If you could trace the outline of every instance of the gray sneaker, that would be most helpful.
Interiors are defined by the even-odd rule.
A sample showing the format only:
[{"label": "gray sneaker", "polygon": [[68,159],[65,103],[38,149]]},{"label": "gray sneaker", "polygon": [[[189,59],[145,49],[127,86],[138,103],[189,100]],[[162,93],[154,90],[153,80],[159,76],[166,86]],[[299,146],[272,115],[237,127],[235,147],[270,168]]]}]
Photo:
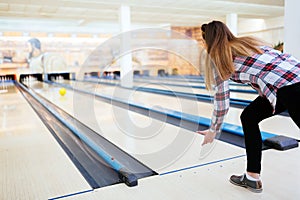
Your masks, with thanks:
[{"label": "gray sneaker", "polygon": [[258,193],[262,192],[262,183],[259,179],[259,181],[254,181],[247,179],[246,174],[244,174],[240,176],[232,175],[230,178],[230,182],[235,185],[239,186],[244,187],[249,190],[253,192]]}]

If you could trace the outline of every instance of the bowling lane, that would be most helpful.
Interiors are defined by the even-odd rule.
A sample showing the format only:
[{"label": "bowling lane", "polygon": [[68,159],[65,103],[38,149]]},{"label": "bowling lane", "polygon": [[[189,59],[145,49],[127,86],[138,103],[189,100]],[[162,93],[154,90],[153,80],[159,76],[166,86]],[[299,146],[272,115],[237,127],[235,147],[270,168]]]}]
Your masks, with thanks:
[{"label": "bowling lane", "polygon": [[[167,78],[150,78],[144,77],[142,78],[134,78],[134,82],[137,84],[141,83],[166,84],[182,85],[185,86],[187,85],[192,86],[196,86],[204,87],[205,85],[203,80],[192,79],[186,78],[177,79]],[[230,82],[230,88],[232,89],[249,90],[253,90],[249,85],[241,84],[231,81]],[[88,77],[87,75],[86,80],[94,80],[103,82],[118,83],[119,83],[119,80],[111,79],[107,79],[101,78],[101,79],[94,77]]]},{"label": "bowling lane", "polygon": [[[212,103],[206,103],[192,100],[188,99],[179,98],[168,96],[149,93],[138,91],[134,91],[114,86],[100,85],[96,85],[87,82],[83,83],[70,81],[65,80],[65,84],[66,83],[77,86],[84,85],[79,87],[88,88],[99,94],[110,95],[118,98],[122,98],[126,100],[146,105],[150,107],[154,107],[156,106],[170,109],[202,117],[211,118],[212,108]],[[262,131],[270,132],[275,134],[289,136],[295,138],[300,138],[300,132],[298,128],[291,119],[292,118],[288,117],[278,115],[265,120],[260,123],[260,127]],[[239,118],[242,111],[242,109],[231,107],[225,120],[225,122],[241,126],[241,123]],[[130,93],[125,98],[121,95],[124,93]]]},{"label": "bowling lane", "polygon": [[[133,86],[139,87],[143,87],[157,89],[167,90],[175,92],[180,92],[193,94],[197,94],[212,95],[212,93],[205,89],[194,88],[181,86],[166,85],[163,83],[160,84],[156,83],[155,84],[151,83],[138,83],[140,84],[136,84]],[[231,90],[230,94],[230,98],[240,99],[249,100],[254,100],[257,96],[257,94],[247,93],[245,93],[233,92]]]},{"label": "bowling lane", "polygon": [[[194,133],[149,117],[99,101],[93,101],[92,110],[75,110],[84,106],[81,104],[77,105],[74,101],[74,95],[76,94],[76,98],[81,98],[87,104],[89,100],[93,99],[92,97],[76,93],[69,89],[63,98],[58,93],[59,87],[48,85],[44,83],[37,83],[32,85],[36,92],[43,96],[78,119],[97,132],[154,170],[161,174],[167,172],[201,164],[209,163],[215,161],[234,158],[238,156],[244,155],[244,150],[235,146],[219,141],[215,142],[209,156],[203,155],[203,151],[208,149],[202,149],[201,159],[200,159],[201,144],[204,137]],[[87,91],[89,85],[86,85]]]},{"label": "bowling lane", "polygon": [[0,94],[0,122],[0,152],[0,199],[44,199],[90,190],[91,188],[56,141],[40,119],[19,91],[13,86],[12,92]]},{"label": "bowling lane", "polygon": [[[211,95],[213,94],[205,89],[204,89],[188,87],[191,83],[186,82],[186,84],[182,86],[172,85],[165,84],[165,82],[159,81],[142,81],[138,82],[134,82],[134,86],[137,87],[143,87],[157,89],[167,90],[175,92],[181,92],[193,94],[198,94]],[[257,97],[257,94],[249,93],[244,93],[230,91],[230,97],[232,98],[252,101],[253,100]],[[102,79],[98,79],[92,78],[94,79],[87,79],[87,80],[95,82],[104,83],[108,83],[119,84],[119,80]],[[244,86],[240,85],[242,86],[230,86],[231,89],[236,89],[245,90],[245,88],[247,88],[246,90],[254,90],[250,87],[248,86]],[[179,83],[174,83],[177,84]]]},{"label": "bowling lane", "polygon": [[[176,80],[160,79],[156,80],[138,79],[134,79],[134,81],[137,84],[141,83],[141,84],[145,83],[158,84],[165,84],[176,85],[184,87],[188,86],[193,87],[191,86],[200,87],[205,87],[205,83],[203,82],[193,82],[193,80],[185,79],[179,80],[181,81]],[[251,88],[251,87],[247,85],[230,82],[230,89],[247,90],[255,91]]]}]

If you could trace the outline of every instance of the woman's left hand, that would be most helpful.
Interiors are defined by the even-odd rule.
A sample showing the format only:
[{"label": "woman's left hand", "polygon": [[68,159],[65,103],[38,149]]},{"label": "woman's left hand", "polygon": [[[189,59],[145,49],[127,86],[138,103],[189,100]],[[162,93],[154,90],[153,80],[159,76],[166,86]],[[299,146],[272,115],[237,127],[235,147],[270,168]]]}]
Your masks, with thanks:
[{"label": "woman's left hand", "polygon": [[212,143],[215,138],[216,134],[216,132],[213,132],[208,129],[207,130],[201,131],[197,131],[198,134],[204,135],[204,139],[202,145],[202,146],[209,143]]}]

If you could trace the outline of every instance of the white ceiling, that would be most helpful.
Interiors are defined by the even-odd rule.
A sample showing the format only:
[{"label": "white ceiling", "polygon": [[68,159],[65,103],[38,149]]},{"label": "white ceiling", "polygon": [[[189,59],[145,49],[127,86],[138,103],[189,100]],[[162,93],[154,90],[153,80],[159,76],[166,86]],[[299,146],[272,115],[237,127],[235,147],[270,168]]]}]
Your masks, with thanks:
[{"label": "white ceiling", "polygon": [[42,31],[89,32],[98,32],[102,33],[109,32],[116,32],[118,29],[118,20],[119,8],[122,4],[131,6],[131,18],[133,27],[146,26],[197,26],[204,22],[207,22],[214,19],[221,20],[225,20],[226,14],[237,13],[239,18],[246,18],[265,19],[277,17],[284,15],[284,0],[126,0],[31,0],[0,0],[0,30],[7,30],[34,31]]}]

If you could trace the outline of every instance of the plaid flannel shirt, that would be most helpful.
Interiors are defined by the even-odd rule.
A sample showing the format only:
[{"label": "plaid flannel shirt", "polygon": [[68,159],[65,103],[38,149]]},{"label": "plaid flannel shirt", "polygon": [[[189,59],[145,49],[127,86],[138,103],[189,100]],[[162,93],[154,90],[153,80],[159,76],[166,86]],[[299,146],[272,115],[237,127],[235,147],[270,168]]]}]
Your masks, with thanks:
[{"label": "plaid flannel shirt", "polygon": [[[300,82],[300,62],[295,58],[289,54],[278,51],[266,46],[262,46],[261,49],[265,52],[262,54],[256,54],[251,57],[240,56],[236,56],[233,61],[234,63],[235,71],[230,78],[233,81],[251,85],[260,95],[265,97],[269,100],[275,111],[276,99],[276,95],[278,88]],[[215,76],[216,82],[214,98],[214,109],[210,129],[212,131],[220,131],[224,118],[229,109],[229,100],[230,96],[229,85],[229,80],[222,81],[216,74]]]}]

